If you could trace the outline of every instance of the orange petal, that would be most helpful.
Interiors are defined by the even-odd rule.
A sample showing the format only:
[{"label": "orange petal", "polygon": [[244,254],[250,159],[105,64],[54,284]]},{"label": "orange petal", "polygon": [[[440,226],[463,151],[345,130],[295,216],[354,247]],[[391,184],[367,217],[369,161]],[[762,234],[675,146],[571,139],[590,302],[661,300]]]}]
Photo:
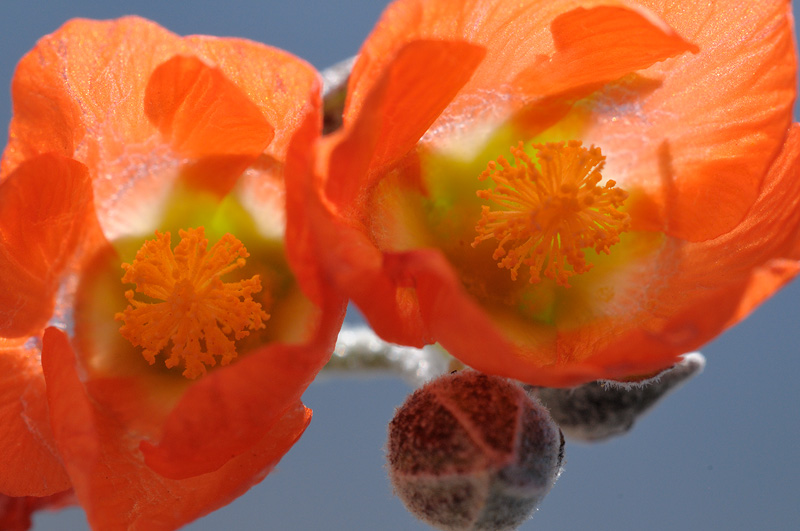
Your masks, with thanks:
[{"label": "orange petal", "polygon": [[378,250],[362,228],[343,219],[334,217],[321,206],[313,204],[306,210],[314,227],[315,242],[318,260],[325,264],[327,281],[331,283],[342,293],[359,307],[376,333],[387,341],[419,347],[435,341],[422,318],[414,289],[398,280],[404,278],[401,272],[384,270],[385,255]]},{"label": "orange petal", "polygon": [[219,69],[210,67],[195,57],[177,56],[156,67],[145,90],[144,107],[145,113],[178,153],[194,158],[212,155],[245,155],[255,157],[261,154],[274,136],[273,129],[255,104],[231,81]]},{"label": "orange petal", "polygon": [[[700,53],[684,53],[653,64],[637,74],[660,82],[659,88],[629,104],[621,104],[601,92],[587,102],[591,110],[581,133],[584,143],[600,145],[610,156],[605,170],[628,189],[641,188],[653,197],[649,200],[656,213],[648,215],[649,228],[696,242],[716,237],[737,225],[757,197],[761,180],[785,139],[795,95],[796,57],[790,4],[782,0],[751,1],[743,4],[690,3],[677,8],[660,0],[642,0],[638,9],[619,2],[542,2],[531,0],[516,2],[421,0],[402,0],[392,3],[362,49],[350,83],[350,105],[356,110],[380,77],[390,59],[407,42],[418,39],[461,39],[486,48],[486,59],[432,128],[442,131],[458,131],[483,122],[500,123],[540,94],[519,94],[509,87],[524,70],[529,81],[534,82],[537,69],[546,72],[536,90],[548,93],[588,81],[582,72],[568,61],[577,50],[596,56],[591,47],[594,32],[573,27],[585,39],[575,40],[563,30],[565,22],[587,19],[610,31],[615,20],[594,16],[612,11],[622,15],[629,29],[646,36],[663,58],[682,48],[681,38],[696,45]],[[642,68],[656,57],[650,47],[627,46],[622,41],[609,47],[617,61],[606,70],[605,59],[588,66],[586,71],[601,81],[635,66]],[[542,120],[549,122],[566,112],[555,102],[548,102]],[[667,141],[671,152],[670,173],[663,172],[660,148]],[[570,102],[587,94],[568,94]],[[565,77],[553,70],[551,66],[564,69]],[[716,214],[722,202],[726,210]],[[718,188],[725,201],[714,194]]]},{"label": "orange petal", "polygon": [[671,28],[651,13],[641,8],[614,6],[600,6],[587,9],[582,7],[576,8],[556,17],[550,26],[557,52],[544,64],[535,64],[524,71],[517,77],[516,82],[520,89],[530,94],[549,95],[587,85],[599,85],[620,78],[629,73],[646,68],[659,61],[688,52],[698,53],[698,47],[687,42]]},{"label": "orange petal", "polygon": [[[696,349],[745,317],[758,305],[793,278],[800,272],[800,253],[797,244],[800,225],[800,127],[796,123],[791,129],[787,143],[766,177],[762,191],[746,217],[735,229],[716,239],[695,243],[672,241],[663,267],[664,273],[657,278],[644,278],[640,281],[649,300],[639,311],[605,323],[606,335],[615,336],[583,363],[632,374],[644,373],[647,364],[666,366],[673,362],[679,354]],[[580,337],[564,338],[564,345],[578,344]]]},{"label": "orange petal", "polygon": [[39,42],[19,63],[12,85],[14,112],[9,132],[9,144],[4,154],[2,169],[4,175],[28,158],[40,153],[55,152],[74,158],[88,167],[93,182],[95,209],[106,234],[115,237],[130,230],[133,220],[142,219],[142,212],[150,213],[160,194],[172,184],[179,162],[145,115],[143,107],[145,87],[150,75],[157,65],[186,50],[180,38],[155,24],[137,17],[128,17],[112,21],[72,20]]},{"label": "orange petal", "polygon": [[272,431],[275,424],[298,403],[304,391],[327,361],[334,347],[335,338],[342,321],[344,306],[339,300],[322,313],[316,334],[307,344],[290,346],[279,344],[266,346],[223,370],[216,371],[199,380],[188,389],[166,420],[161,441],[154,445],[146,441],[140,446],[147,465],[165,477],[179,479],[196,476],[217,470],[228,462],[232,456],[239,455]]},{"label": "orange petal", "polygon": [[11,340],[0,338],[0,427],[0,469],[4,470],[0,478],[0,492],[13,497],[36,496],[48,496],[70,488],[70,482],[58,456],[53,453],[53,436],[49,421],[44,379],[39,362],[37,349],[26,347],[23,339]]},{"label": "orange petal", "polygon": [[[427,333],[422,342],[437,342],[466,364],[482,371],[545,386],[570,386],[598,379],[619,379],[632,374],[646,374],[672,365],[681,354],[696,349],[738,321],[800,271],[798,240],[800,223],[800,125],[793,126],[784,149],[771,168],[762,191],[747,217],[736,229],[716,239],[694,244],[670,238],[666,249],[652,257],[660,263],[644,270],[661,272],[655,276],[625,279],[639,290],[629,313],[619,314],[618,307],[606,316],[599,312],[596,321],[575,328],[544,325],[539,331],[533,322],[509,334],[509,323],[501,323],[483,306],[478,305],[464,289],[449,263],[438,251],[424,249],[401,253],[381,253],[358,227],[336,227],[334,221],[324,224],[341,239],[335,246],[328,246],[332,263],[328,269],[332,279],[362,308],[371,325],[386,339],[406,344],[418,344],[420,337],[409,333],[403,328],[418,321]],[[415,320],[397,315],[402,302],[411,301],[418,316]],[[405,290],[405,298],[396,296]]]},{"label": "orange petal", "polygon": [[[222,104],[224,113],[215,112],[213,122],[199,124],[188,147],[202,150],[201,136],[221,136],[233,107],[241,119],[243,110],[258,109],[267,123],[275,127],[275,138],[267,150],[267,155],[282,163],[290,134],[299,121],[313,87],[319,88],[316,72],[308,64],[287,53],[245,40],[204,37],[181,38],[142,18],[128,17],[112,21],[73,20],[42,40],[20,63],[14,81],[14,115],[10,131],[10,142],[1,165],[4,176],[26,158],[38,153],[57,151],[87,164],[94,182],[95,204],[105,232],[115,237],[131,231],[131,221],[152,213],[155,201],[170,189],[176,176],[183,173],[187,179],[204,183],[217,191],[226,189],[252,160],[253,152],[242,156],[241,143],[231,144],[226,136],[199,160],[186,161],[177,155],[144,113],[146,86],[156,68],[177,55],[195,56],[217,74],[210,75],[226,87],[224,103],[211,102],[218,109]],[[269,195],[259,171],[257,175],[246,175],[246,196]],[[233,135],[244,143],[265,141],[263,130],[253,140]],[[184,109],[175,113],[190,122],[199,116],[186,114]],[[193,109],[211,120],[208,109]],[[244,98],[244,109],[232,104]],[[133,231],[152,230],[138,225]]]},{"label": "orange petal", "polygon": [[285,160],[286,150],[291,136],[306,114],[306,106],[311,103],[312,96],[319,97],[320,85],[317,72],[312,66],[290,53],[258,43],[242,39],[199,36],[189,36],[183,39],[194,54],[207,64],[212,65],[240,90],[258,108],[265,119],[274,129],[274,137],[267,147],[266,154],[280,161]]},{"label": "orange petal", "polygon": [[[678,10],[650,0],[643,3],[664,19],[676,31],[699,46],[700,53],[683,55],[652,66],[642,74],[661,81],[661,86],[632,106],[607,107],[591,119],[584,142],[598,143],[610,155],[605,174],[614,176],[624,187],[641,186],[654,192],[661,221],[650,228],[692,241],[714,238],[736,226],[744,217],[758,195],[763,178],[784,142],[790,124],[796,89],[797,56],[794,45],[791,6],[783,0],[756,1],[744,4],[688,3]],[[663,156],[667,144],[669,157]]]},{"label": "orange petal", "polygon": [[195,57],[176,56],[156,68],[146,88],[144,105],[145,113],[177,153],[197,160],[184,170],[183,177],[193,185],[212,190],[223,196],[228,192],[241,174],[266,148],[274,136],[273,129],[256,105],[231,81],[218,68],[211,68]]},{"label": "orange petal", "polygon": [[419,250],[403,253],[385,254],[384,269],[387,275],[396,279],[399,285],[414,287],[419,312],[433,340],[469,366],[486,373],[508,377],[536,385],[556,387],[571,386],[609,376],[608,368],[577,364],[573,365],[559,365],[552,363],[557,357],[555,335],[552,331],[545,331],[537,336],[531,335],[528,342],[517,344],[510,339],[490,316],[465,290],[452,268],[440,252],[432,250]]},{"label": "orange petal", "polygon": [[3,160],[4,175],[24,160],[39,153],[58,152],[72,157],[83,141],[81,161],[88,165],[93,174],[97,164],[122,156],[130,146],[141,145],[156,132],[142,112],[145,86],[155,66],[181,51],[180,38],[153,23],[137,17],[128,17],[113,21],[72,20],[51,35],[45,37],[20,61],[12,83],[13,117],[10,128],[9,141]]},{"label": "orange petal", "polygon": [[[345,140],[331,155],[327,193],[333,202],[346,203],[355,198],[358,190],[368,188],[370,184],[359,181],[359,177],[377,169],[391,166],[412,149],[426,131],[469,79],[484,56],[484,48],[463,42],[431,41],[414,41],[401,48],[357,109],[351,103],[345,111]],[[347,118],[358,116],[351,124]]]},{"label": "orange petal", "polygon": [[91,183],[85,166],[72,160],[54,154],[35,157],[21,165],[0,184],[0,202],[4,206],[0,210],[0,332],[6,337],[21,337],[37,333],[51,317],[55,295],[61,280],[60,276],[73,252],[90,227],[93,207]]},{"label": "orange petal", "polygon": [[[759,197],[743,221],[733,230],[718,238],[703,242],[686,244],[681,251],[682,256],[676,273],[668,276],[666,289],[674,295],[658,299],[653,311],[660,315],[674,315],[669,328],[674,330],[682,327],[693,330],[693,342],[686,345],[690,351],[720,331],[743,318],[758,304],[783,285],[797,273],[799,255],[796,246],[800,229],[800,125],[796,124],[791,129],[786,145],[768,173]],[[729,304],[723,304],[708,297],[708,293],[714,289],[733,289],[737,297]],[[691,317],[681,316],[691,310]]]},{"label": "orange petal", "polygon": [[321,111],[318,100],[314,105],[309,105],[306,116],[294,133],[287,149],[284,173],[284,187],[285,193],[284,204],[277,208],[285,209],[286,218],[285,235],[286,254],[303,293],[318,306],[322,306],[326,293],[330,288],[325,281],[319,257],[314,245],[314,233],[311,227],[311,217],[310,210],[318,206],[320,190],[316,186],[314,171],[315,155],[313,148],[320,136]]},{"label": "orange petal", "polygon": [[[259,160],[250,166],[237,182],[236,192],[240,201],[255,215],[265,234],[279,233],[282,237],[284,221],[282,213],[285,205],[282,164],[287,158],[288,145],[295,132],[312,109],[318,109],[320,105],[320,83],[316,70],[307,63],[288,53],[259,43],[238,39],[192,36],[184,39],[194,54],[207,64],[214,65],[254,103],[274,129],[274,137]],[[306,152],[310,151],[311,141],[299,148]]]},{"label": "orange petal", "polygon": [[137,449],[138,441],[134,432],[126,430],[116,417],[101,410],[89,399],[76,372],[74,355],[65,333],[49,327],[45,333],[42,357],[52,424],[58,448],[71,479],[80,504],[85,509],[90,525],[97,529],[172,530],[226,504],[263,479],[300,436],[310,420],[310,412],[299,403],[287,408],[283,417],[272,425],[272,429],[248,451],[232,459],[218,471],[186,480],[172,480],[159,475],[145,465]]},{"label": "orange petal", "polygon": [[736,311],[727,322],[726,326],[732,326],[745,318],[762,303],[795,278],[800,272],[800,262],[796,259],[774,259],[761,266],[754,269],[748,282],[737,304]]},{"label": "orange petal", "polygon": [[445,0],[399,0],[391,3],[382,15],[381,19],[362,47],[350,78],[348,96],[348,112],[357,112],[371,87],[376,85],[391,61],[404,46],[411,42],[421,40],[462,41],[486,49],[486,57],[464,90],[468,92],[487,90],[495,91],[507,84],[534,60],[554,53],[552,39],[548,27],[553,18],[563,12],[566,7],[563,2],[543,2],[536,0],[525,0],[518,2],[502,2],[479,0],[456,2]]}]

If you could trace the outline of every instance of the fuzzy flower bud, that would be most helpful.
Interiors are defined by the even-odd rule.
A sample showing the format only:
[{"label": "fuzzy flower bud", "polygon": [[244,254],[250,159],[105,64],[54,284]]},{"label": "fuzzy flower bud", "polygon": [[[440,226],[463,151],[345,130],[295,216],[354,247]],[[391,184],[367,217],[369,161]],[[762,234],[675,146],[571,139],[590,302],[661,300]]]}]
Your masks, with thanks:
[{"label": "fuzzy flower bud", "polygon": [[501,378],[468,370],[440,377],[414,392],[397,412],[389,427],[388,457],[390,477],[396,493],[411,512],[427,523],[443,530],[513,530],[527,520],[550,489],[560,473],[563,456],[563,437],[544,406],[527,394],[521,387]]}]

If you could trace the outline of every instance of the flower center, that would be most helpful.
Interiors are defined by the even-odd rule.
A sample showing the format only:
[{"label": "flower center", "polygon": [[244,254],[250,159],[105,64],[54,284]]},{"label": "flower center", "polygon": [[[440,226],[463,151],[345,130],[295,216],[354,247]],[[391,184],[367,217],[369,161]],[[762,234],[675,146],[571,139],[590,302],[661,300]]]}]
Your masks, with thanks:
[{"label": "flower center", "polygon": [[124,322],[119,333],[135,346],[143,347],[143,356],[152,366],[156,356],[172,341],[173,345],[165,365],[170,368],[183,364],[185,377],[193,379],[206,373],[206,366],[214,366],[219,356],[221,365],[228,365],[237,355],[234,341],[249,336],[249,331],[264,328],[264,323],[269,317],[251,297],[263,289],[258,274],[249,279],[226,283],[221,280],[221,276],[245,265],[245,260],[249,255],[243,244],[231,234],[226,234],[209,250],[203,227],[195,229],[179,230],[181,241],[173,251],[170,246],[170,233],[156,233],[156,239],[146,241],[136,254],[133,264],[122,263],[125,272],[121,282],[136,284],[135,291],[162,302],[144,302],[134,299],[134,290],[129,290],[124,294],[129,303],[125,311],[115,314],[115,319]]},{"label": "flower center", "polygon": [[605,159],[599,148],[585,149],[579,141],[556,143],[536,144],[538,165],[524,152],[522,142],[511,148],[514,164],[501,157],[496,161],[491,161],[478,178],[483,181],[490,177],[496,184],[495,188],[477,191],[478,197],[492,201],[499,209],[483,206],[481,218],[476,226],[477,236],[472,244],[473,248],[483,241],[494,237],[499,243],[493,255],[499,267],[509,269],[513,280],[517,279],[519,267],[523,264],[529,266],[531,283],[540,282],[542,273],[562,286],[569,287],[568,278],[589,271],[593,265],[585,260],[583,249],[588,248],[609,254],[609,247],[619,242],[619,235],[630,228],[629,214],[618,211],[629,194],[615,187],[615,181],[610,180],[603,186],[598,186]]}]

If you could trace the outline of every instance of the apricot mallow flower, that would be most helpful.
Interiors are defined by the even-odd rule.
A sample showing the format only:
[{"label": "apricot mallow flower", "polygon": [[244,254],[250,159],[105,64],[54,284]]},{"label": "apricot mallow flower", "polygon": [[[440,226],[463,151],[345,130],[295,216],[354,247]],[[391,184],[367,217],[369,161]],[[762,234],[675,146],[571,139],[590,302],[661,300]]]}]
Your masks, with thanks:
[{"label": "apricot mallow flower", "polygon": [[331,353],[344,314],[344,299],[320,287],[296,219],[301,195],[285,176],[292,165],[307,166],[314,133],[320,126],[319,80],[313,68],[290,54],[249,41],[196,36],[181,38],[142,18],[103,22],[74,20],[40,41],[18,66],[12,85],[14,115],[3,160],[0,187],[0,355],[3,365],[0,493],[13,498],[44,497],[72,489],[94,529],[174,529],[225,504],[261,480],[301,435],[311,417],[299,398]]},{"label": "apricot mallow flower", "polygon": [[597,379],[637,379],[665,368],[739,320],[798,272],[800,129],[791,123],[797,65],[790,5],[786,0],[730,2],[591,1],[399,0],[390,5],[358,54],[349,82],[342,128],[318,143],[315,177],[308,178],[308,218],[327,277],[358,305],[375,331],[387,341],[415,346],[437,342],[464,363],[482,371],[545,386],[570,386]]}]

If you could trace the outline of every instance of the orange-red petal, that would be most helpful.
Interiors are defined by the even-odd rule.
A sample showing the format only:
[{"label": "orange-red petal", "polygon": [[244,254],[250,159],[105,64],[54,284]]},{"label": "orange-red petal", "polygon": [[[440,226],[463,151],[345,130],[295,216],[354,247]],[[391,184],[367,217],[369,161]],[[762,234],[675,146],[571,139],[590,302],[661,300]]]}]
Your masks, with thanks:
[{"label": "orange-red petal", "polygon": [[340,300],[334,302],[317,315],[316,332],[307,343],[296,345],[275,344],[265,346],[226,368],[209,374],[195,383],[186,391],[165,422],[162,439],[154,443],[143,441],[141,448],[146,464],[164,477],[180,479],[199,475],[217,470],[230,460],[231,456],[241,454],[270,432],[278,421],[299,402],[302,394],[328,359],[334,347],[335,334],[341,325],[343,307]]},{"label": "orange-red petal", "polygon": [[[137,17],[128,17],[119,20],[102,22],[80,19],[71,20],[54,33],[41,39],[33,50],[19,62],[12,84],[13,114],[2,169],[4,175],[25,160],[37,154],[55,152],[72,157],[80,150],[79,158],[94,174],[97,165],[124,155],[130,147],[140,145],[153,135],[154,129],[142,112],[145,88],[150,74],[156,66],[182,50],[179,37],[153,23]],[[112,181],[98,190],[100,198],[117,191],[127,175],[113,177]]]},{"label": "orange-red petal", "polygon": [[[284,159],[290,135],[302,118],[309,93],[320,88],[315,69],[290,54],[260,44],[239,39],[176,36],[156,24],[134,16],[111,21],[73,20],[42,40],[21,60],[14,79],[14,115],[10,129],[10,143],[4,154],[2,169],[4,175],[33,154],[56,151],[87,164],[93,181],[96,208],[103,228],[109,237],[154,229],[141,219],[155,219],[158,200],[168,192],[179,174],[208,185],[216,191],[226,191],[262,152],[271,163],[269,171],[246,172],[242,179],[242,201],[253,197],[276,202],[274,171]],[[155,69],[169,60],[181,62],[176,56],[202,62],[214,96],[226,96],[212,103],[215,113],[204,108],[203,97],[214,99],[211,93],[194,90],[195,100],[184,100],[172,118],[178,118],[183,136],[179,139],[165,138],[145,113],[146,88]],[[246,124],[250,135],[238,136],[229,129]],[[170,106],[151,96],[150,105],[161,108]],[[268,142],[270,127],[275,136]],[[178,149],[189,148],[188,155]],[[232,110],[237,118],[231,123]],[[267,143],[266,150],[256,151]]]},{"label": "orange-red petal", "polygon": [[274,135],[273,129],[256,104],[218,69],[210,67],[194,56],[175,56],[155,69],[146,88],[144,106],[145,113],[177,154],[197,160],[183,173],[191,184],[225,195],[243,172],[268,146]]},{"label": "orange-red petal", "polygon": [[54,441],[49,421],[44,379],[39,361],[38,349],[24,345],[24,339],[11,340],[0,338],[0,427],[0,471],[0,492],[11,497],[48,496],[70,488],[69,479],[54,448]]},{"label": "orange-red petal", "polygon": [[392,60],[407,43],[418,40],[462,41],[486,49],[486,57],[465,88],[466,93],[488,89],[493,92],[507,84],[531,63],[552,54],[555,50],[548,26],[554,17],[577,5],[589,6],[602,2],[550,2],[535,0],[525,0],[521,2],[502,2],[482,0],[470,0],[459,2],[443,0],[402,0],[391,3],[362,47],[349,84],[348,103],[345,116],[357,114],[371,87],[375,85]]},{"label": "orange-red petal", "polygon": [[578,7],[556,17],[550,25],[556,51],[547,62],[535,63],[517,76],[515,83],[519,89],[534,95],[550,95],[584,86],[595,86],[618,79],[632,72],[646,68],[657,62],[688,52],[697,53],[698,47],[688,42],[650,12],[633,6],[599,6],[588,8]]},{"label": "orange-red petal", "polygon": [[[234,191],[238,198],[256,217],[264,233],[270,236],[282,237],[286,221],[284,216],[285,198],[283,164],[288,158],[288,146],[303,121],[311,110],[320,108],[320,83],[316,70],[308,64],[287,52],[258,43],[241,39],[223,39],[201,36],[191,36],[184,39],[198,57],[217,68],[244,93],[248,95],[274,129],[274,137],[260,158],[241,176]],[[312,144],[310,140],[298,149],[307,153]]]},{"label": "orange-red petal", "polygon": [[641,186],[651,192],[656,204],[649,207],[658,213],[660,220],[646,227],[692,241],[714,238],[736,226],[744,217],[759,194],[764,176],[785,142],[795,97],[797,60],[790,4],[782,0],[773,0],[744,3],[688,3],[677,7],[661,0],[643,0],[641,4],[655,12],[677,32],[701,48],[698,54],[686,54],[654,65],[640,74],[659,81],[661,86],[644,97],[636,105],[607,107],[602,97],[598,103],[603,112],[592,115],[583,141],[603,145],[604,152],[616,154],[606,167],[606,172],[628,188]]},{"label": "orange-red petal", "polygon": [[[403,201],[391,201],[392,185],[415,180],[398,164],[394,175],[366,163],[372,147],[348,155],[349,168],[368,167],[368,171],[351,171],[348,185],[372,193],[377,180],[392,175],[376,204],[335,200],[340,189],[335,181],[327,183],[332,204],[323,198],[307,210],[318,235],[318,252],[325,257],[326,272],[334,283],[359,305],[370,323],[385,339],[415,345],[436,340],[470,366],[543,385],[572,385],[596,378],[620,378],[635,373],[649,373],[675,362],[677,356],[708,341],[797,273],[797,194],[788,183],[796,149],[793,137],[787,140],[795,90],[796,55],[793,45],[790,5],[781,0],[722,6],[720,3],[696,3],[678,9],[671,2],[641,1],[641,8],[622,3],[399,0],[390,6],[363,48],[351,78],[345,124],[357,123],[398,51],[410,42],[425,39],[462,40],[487,50],[482,63],[416,145],[407,150],[404,164],[421,152],[427,158],[469,156],[468,146],[479,145],[496,130],[521,136],[567,136],[601,146],[608,159],[604,174],[631,192],[630,210],[635,230],[659,233],[642,256],[615,265],[610,304],[603,297],[587,302],[586,309],[567,296],[570,311],[579,315],[540,322],[484,300],[479,304],[443,255],[434,249],[415,248],[430,244],[425,238],[406,237],[397,247],[409,252],[388,252],[386,226]],[[347,124],[343,132],[324,141],[317,154],[329,160],[320,166],[329,176],[337,172],[331,163],[347,142]],[[750,230],[762,202],[785,214]],[[549,130],[556,117],[572,120]],[[449,175],[454,182],[476,176]],[[598,53],[609,54],[609,61],[597,61]],[[649,238],[648,232],[635,233],[632,238]]]},{"label": "orange-red petal", "polygon": [[195,55],[208,64],[212,65],[245,94],[260,111],[274,130],[274,137],[266,149],[266,154],[276,160],[285,161],[287,147],[291,137],[305,115],[311,94],[318,94],[320,87],[317,71],[303,60],[287,52],[259,43],[242,39],[201,36],[187,36],[183,40]]},{"label": "orange-red petal", "polygon": [[651,330],[651,334],[673,344],[673,348],[691,350],[708,340],[725,327],[730,326],[747,316],[752,309],[789,280],[798,272],[800,255],[797,244],[800,227],[800,125],[796,124],[791,129],[786,144],[765,178],[764,185],[755,203],[742,222],[732,231],[716,239],[682,245],[676,273],[665,277],[664,296],[657,299],[650,309],[655,315],[671,315],[663,330]]},{"label": "orange-red petal", "polygon": [[331,201],[351,207],[359,192],[368,189],[370,184],[359,179],[369,173],[388,168],[412,149],[426,131],[469,79],[486,53],[482,47],[463,42],[433,41],[411,41],[399,50],[365,97],[355,120],[348,121],[353,112],[353,104],[345,112],[345,139],[331,155],[326,191]]},{"label": "orange-red petal", "polygon": [[300,436],[310,420],[310,412],[298,402],[286,409],[282,417],[272,425],[271,430],[247,451],[235,457],[215,472],[183,480],[167,479],[146,466],[138,449],[136,435],[127,430],[114,416],[100,409],[90,399],[77,375],[74,356],[66,335],[57,329],[48,328],[45,333],[42,357],[52,424],[57,446],[73,484],[77,498],[85,510],[91,527],[99,529],[172,530],[226,504],[261,480]]},{"label": "orange-red petal", "polygon": [[231,81],[219,69],[210,67],[194,56],[175,56],[157,67],[152,73],[145,92],[144,109],[146,115],[179,154],[194,158],[210,155],[241,155],[258,156],[266,147],[274,135],[273,129],[256,105]]},{"label": "orange-red petal", "polygon": [[21,337],[36,334],[51,317],[61,274],[82,238],[91,234],[93,205],[91,184],[85,166],[73,160],[52,154],[33,157],[21,165],[0,184],[0,311],[0,334],[5,337]]},{"label": "orange-red petal", "polygon": [[[401,0],[390,6],[365,44],[351,79],[347,115],[352,121],[394,54],[408,42],[421,39],[463,40],[486,48],[486,57],[467,84],[432,127],[444,135],[430,135],[427,141],[435,148],[443,136],[484,124],[501,123],[534,99],[560,91],[561,99],[534,102],[541,126],[549,127],[555,118],[562,117],[574,100],[589,96],[569,89],[582,85],[591,87],[631,72],[653,83],[653,89],[631,101],[620,101],[619,95],[628,85],[599,91],[586,100],[579,132],[584,143],[600,145],[610,156],[606,171],[627,188],[642,188],[649,213],[638,225],[693,241],[715,238],[739,223],[757,196],[763,176],[784,142],[794,100],[797,57],[794,49],[791,5],[783,0],[732,4],[699,2],[679,6],[660,0],[643,0],[636,6],[616,2],[526,1],[514,3],[478,0],[464,2]],[[616,28],[636,40],[643,38],[653,46],[630,46],[624,40],[599,48],[616,61],[592,61],[592,41],[613,35]],[[514,90],[514,79],[527,80],[528,90]],[[665,165],[661,146],[669,144],[669,165]],[[581,20],[593,22],[591,31],[580,30]],[[541,133],[541,128],[529,127],[531,134]],[[598,24],[609,31],[593,32]],[[578,52],[590,53],[584,62]]]},{"label": "orange-red petal", "polygon": [[[25,160],[39,153],[57,152],[86,164],[92,179],[97,214],[106,235],[113,239],[136,224],[142,224],[143,215],[152,217],[152,209],[177,174],[180,162],[144,114],[144,93],[150,75],[156,66],[186,49],[179,37],[153,23],[137,17],[129,17],[111,21],[72,20],[40,41],[20,62],[12,82],[13,114],[9,132],[9,143],[4,153],[2,171],[5,175]],[[137,231],[150,227],[136,227]]]}]

